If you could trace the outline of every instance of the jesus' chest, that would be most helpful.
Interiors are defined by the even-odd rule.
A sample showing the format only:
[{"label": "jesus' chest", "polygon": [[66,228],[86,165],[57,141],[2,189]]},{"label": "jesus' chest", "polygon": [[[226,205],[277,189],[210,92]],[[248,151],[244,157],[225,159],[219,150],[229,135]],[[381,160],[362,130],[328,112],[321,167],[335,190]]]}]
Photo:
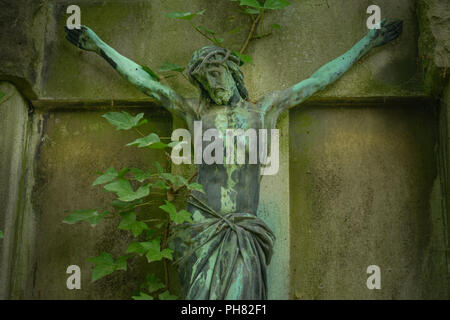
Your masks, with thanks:
[{"label": "jesus' chest", "polygon": [[202,127],[203,131],[213,128],[219,130],[224,136],[227,130],[234,129],[240,129],[244,130],[252,129],[257,130],[262,127],[262,119],[260,113],[255,109],[251,107],[240,106],[234,107],[215,106],[208,109],[201,117]]}]

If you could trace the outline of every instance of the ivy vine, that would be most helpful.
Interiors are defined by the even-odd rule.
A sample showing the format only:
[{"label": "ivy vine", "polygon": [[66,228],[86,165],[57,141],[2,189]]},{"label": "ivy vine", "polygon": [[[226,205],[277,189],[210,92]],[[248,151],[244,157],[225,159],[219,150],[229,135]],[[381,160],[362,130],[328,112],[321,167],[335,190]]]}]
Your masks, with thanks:
[{"label": "ivy vine", "polygon": [[[88,209],[74,211],[63,220],[64,223],[71,224],[82,222],[87,222],[93,227],[99,224],[102,220],[120,218],[117,229],[129,232],[135,240],[129,244],[124,254],[115,258],[111,253],[103,252],[98,256],[87,260],[95,265],[92,274],[92,281],[96,281],[117,271],[126,271],[129,258],[143,258],[149,263],[159,263],[164,270],[164,280],[159,279],[155,274],[148,274],[139,291],[131,298],[138,300],[150,300],[157,299],[164,300],[178,298],[169,292],[169,284],[168,263],[173,260],[173,250],[167,247],[167,242],[172,225],[192,222],[191,213],[184,209],[178,210],[173,202],[176,195],[194,190],[204,192],[200,184],[193,182],[194,175],[187,179],[185,177],[168,172],[156,161],[152,169],[124,168],[117,170],[112,166],[98,176],[92,184],[95,187],[102,186],[105,191],[112,193],[115,197],[107,210]],[[139,148],[156,149],[163,151],[168,156],[167,150],[175,146],[178,142],[165,143],[156,133],[145,134],[138,128],[147,122],[142,112],[134,116],[123,110],[122,112],[110,112],[103,115],[106,120],[118,130],[134,130],[139,137],[126,145]],[[159,208],[166,213],[164,219],[153,218],[149,219],[144,218],[139,212],[139,208],[156,206],[157,202],[151,196],[163,193],[167,199]]]}]

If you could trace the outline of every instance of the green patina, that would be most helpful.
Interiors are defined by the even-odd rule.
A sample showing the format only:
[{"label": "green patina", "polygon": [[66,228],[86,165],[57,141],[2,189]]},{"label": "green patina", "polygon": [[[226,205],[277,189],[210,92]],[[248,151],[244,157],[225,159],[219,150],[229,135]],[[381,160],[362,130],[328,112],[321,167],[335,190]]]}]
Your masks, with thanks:
[{"label": "green patina", "polygon": [[[171,243],[175,250],[182,285],[187,299],[267,299],[266,269],[272,255],[274,235],[261,219],[257,217],[259,199],[260,165],[214,164],[210,165],[200,164],[197,181],[203,185],[205,194],[194,192],[186,208],[193,213],[194,222],[175,228]],[[270,93],[256,103],[250,102],[239,65],[239,58],[226,49],[215,46],[207,46],[195,52],[187,69],[187,75],[192,84],[200,88],[200,99],[187,100],[172,89],[155,80],[143,67],[123,56],[105,43],[90,29],[84,26],[79,30],[67,30],[69,41],[82,49],[95,52],[101,56],[128,81],[141,89],[144,93],[157,98],[162,105],[174,115],[186,121],[192,131],[194,121],[202,120],[203,131],[215,128],[223,133],[226,129],[275,129],[277,119],[283,111],[298,105],[339,78],[353,65],[373,48],[383,45],[397,38],[402,30],[402,21],[388,23],[383,20],[381,30],[373,29],[346,53],[325,65],[307,79],[285,90]]]}]

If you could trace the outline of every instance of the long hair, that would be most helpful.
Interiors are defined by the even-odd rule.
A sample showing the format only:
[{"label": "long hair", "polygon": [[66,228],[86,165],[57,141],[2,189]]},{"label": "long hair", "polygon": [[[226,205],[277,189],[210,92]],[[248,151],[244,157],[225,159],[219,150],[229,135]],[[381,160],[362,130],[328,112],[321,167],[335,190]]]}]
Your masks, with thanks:
[{"label": "long hair", "polygon": [[[202,96],[209,97],[209,95],[203,86],[195,77],[195,75],[200,73],[204,64],[214,62],[224,64],[232,75],[239,93],[244,100],[249,100],[248,92],[245,86],[243,74],[239,67],[240,63],[240,59],[228,50],[214,45],[210,45],[204,47],[199,50],[195,51],[193,55],[186,71],[189,81],[196,86],[200,88]],[[222,60],[213,60],[213,57],[217,54],[225,56]]]}]

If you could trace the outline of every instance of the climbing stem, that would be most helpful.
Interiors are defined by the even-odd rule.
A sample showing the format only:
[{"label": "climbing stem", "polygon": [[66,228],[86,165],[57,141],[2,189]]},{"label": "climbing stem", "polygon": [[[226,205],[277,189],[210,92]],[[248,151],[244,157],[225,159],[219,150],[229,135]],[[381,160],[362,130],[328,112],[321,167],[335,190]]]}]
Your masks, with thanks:
[{"label": "climbing stem", "polygon": [[264,14],[264,10],[261,10],[261,11],[253,22],[249,33],[240,51],[239,50],[240,54],[243,54],[246,50],[249,44],[249,43],[253,38],[258,25],[262,18]]}]

